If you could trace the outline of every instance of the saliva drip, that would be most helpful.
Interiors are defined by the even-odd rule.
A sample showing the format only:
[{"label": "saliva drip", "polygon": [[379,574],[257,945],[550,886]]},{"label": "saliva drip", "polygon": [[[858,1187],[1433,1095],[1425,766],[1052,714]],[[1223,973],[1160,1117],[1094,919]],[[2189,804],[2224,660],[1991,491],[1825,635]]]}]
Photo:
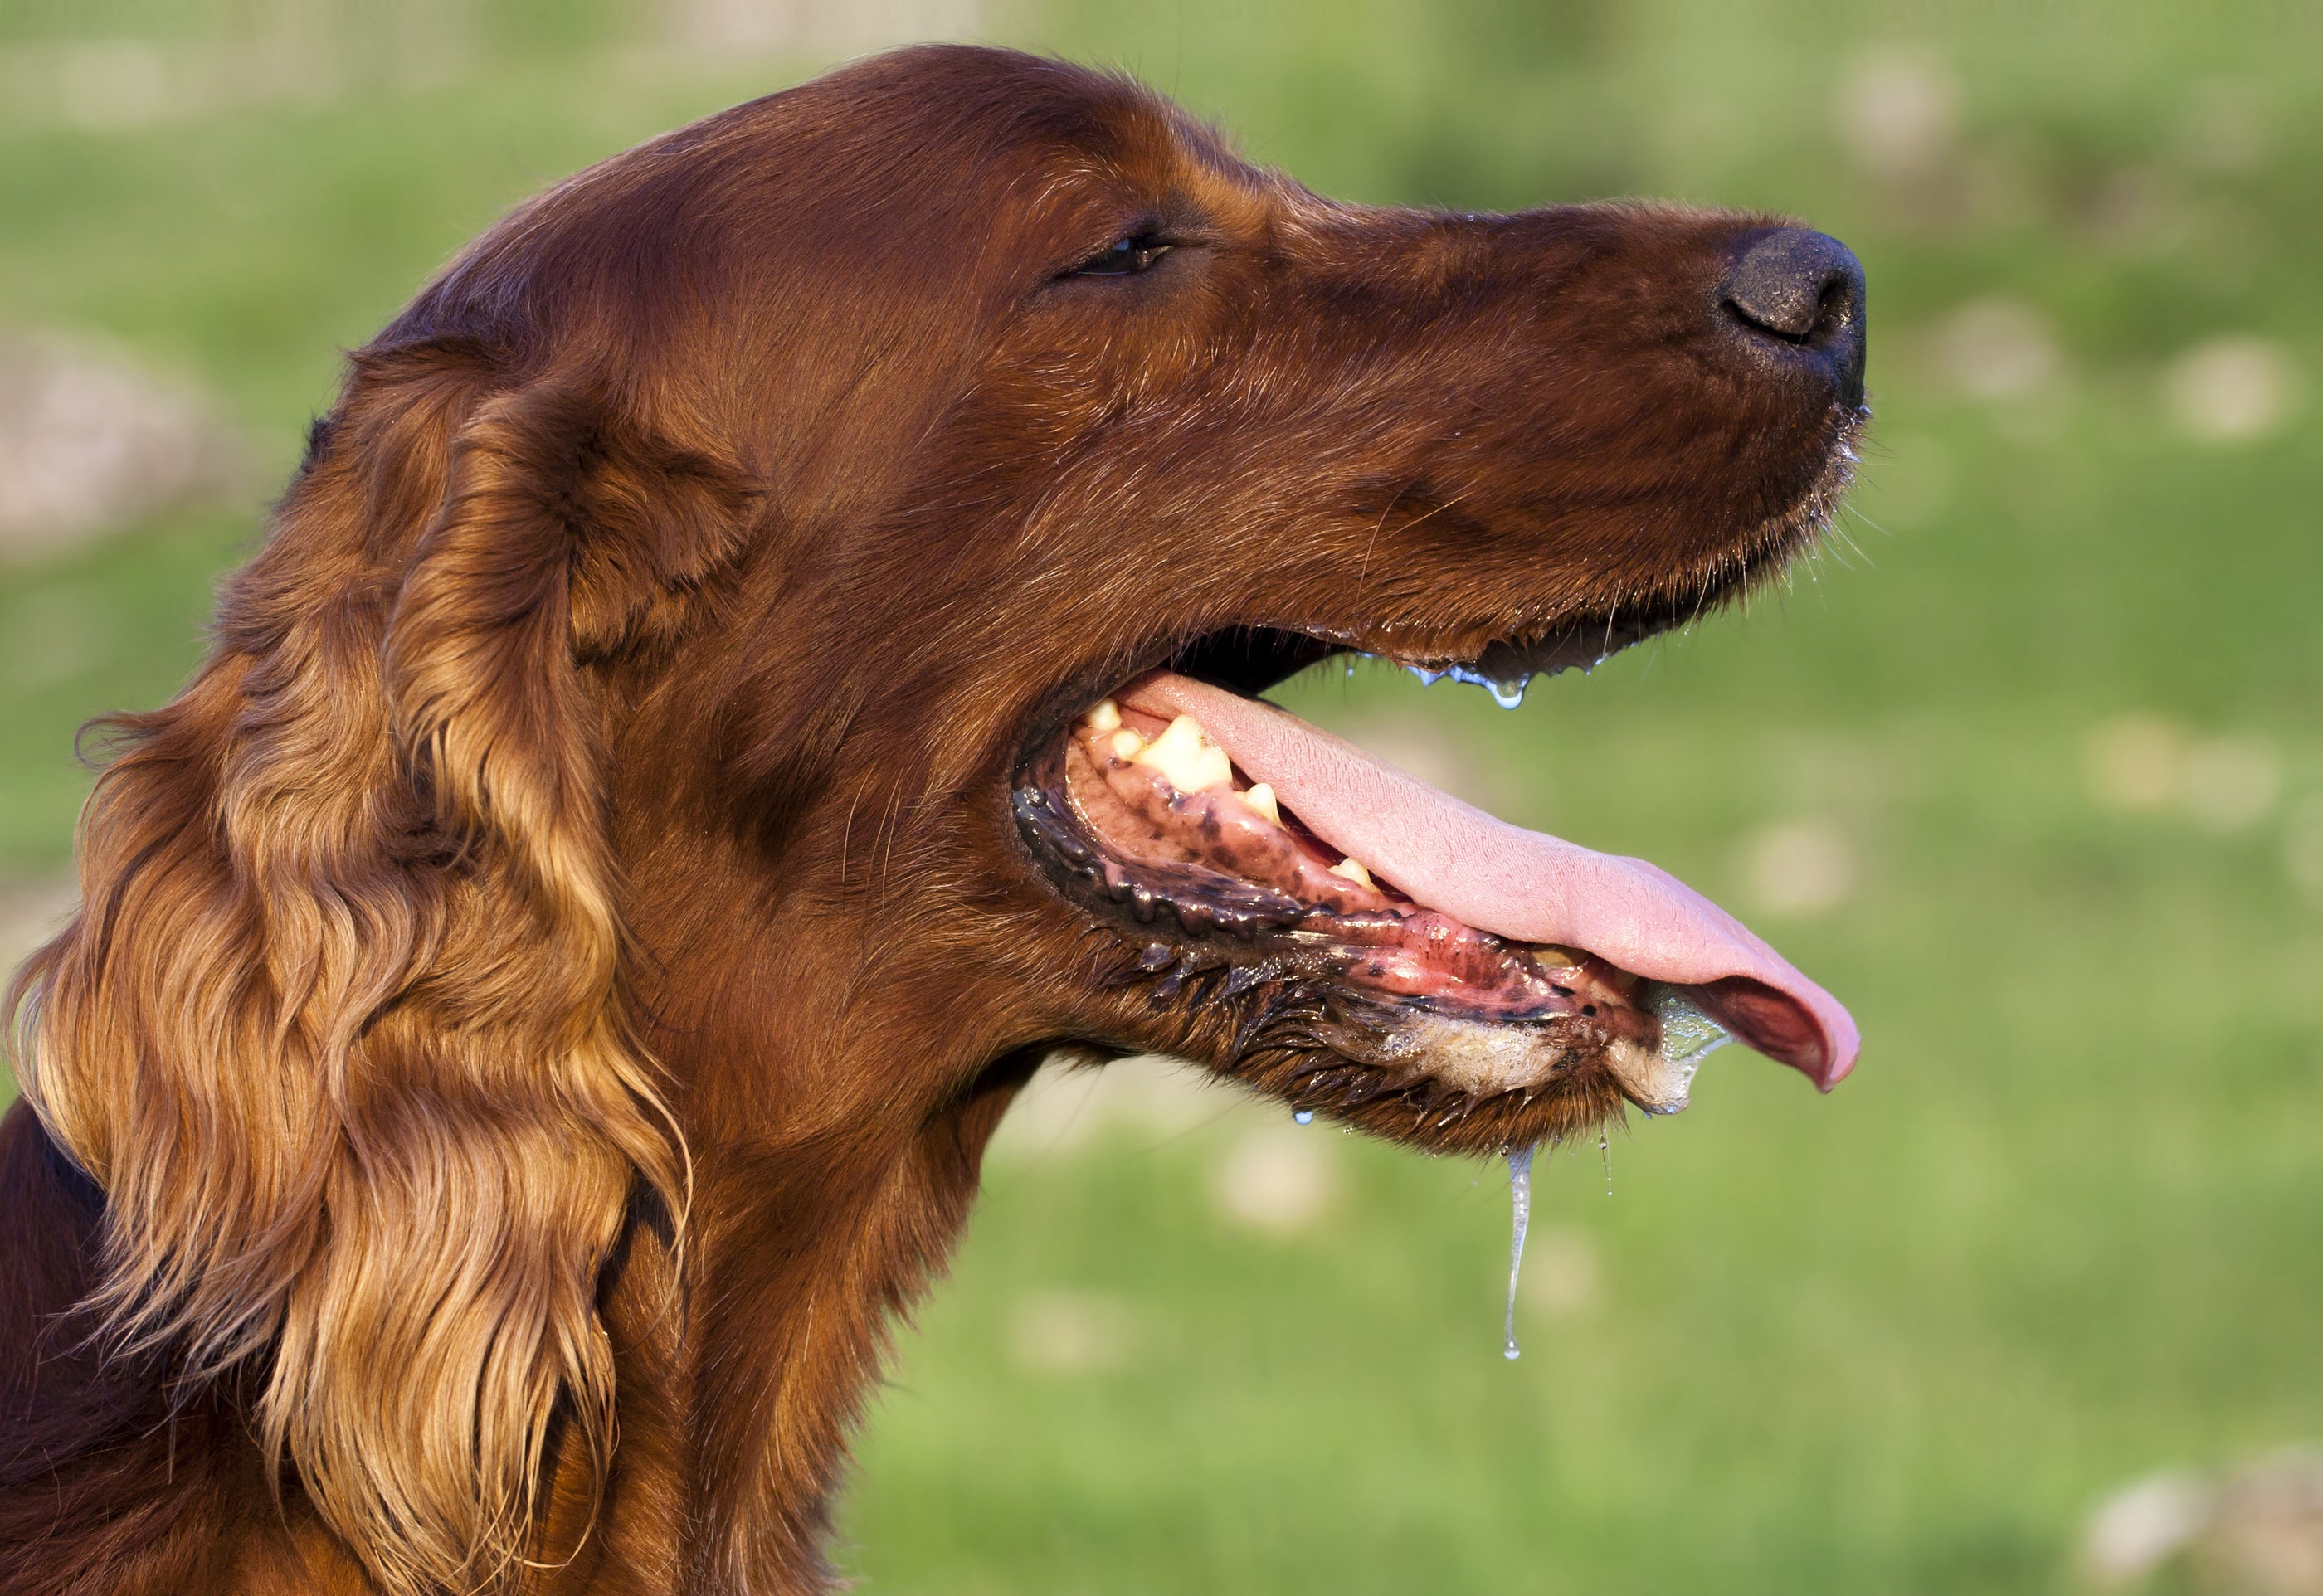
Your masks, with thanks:
[{"label": "saliva drip", "polygon": [[1455,680],[1483,688],[1501,710],[1514,710],[1521,706],[1532,674],[1528,672],[1508,681],[1455,665],[1448,673]]},{"label": "saliva drip", "polygon": [[1314,1115],[1312,1111],[1301,1109],[1295,1112],[1293,1117],[1296,1124],[1302,1125],[1311,1124]]},{"label": "saliva drip", "polygon": [[1644,1005],[1657,1018],[1662,1032],[1658,1052],[1665,1077],[1665,1100],[1657,1105],[1649,1102],[1643,1105],[1648,1116],[1677,1112],[1685,1105],[1692,1082],[1704,1059],[1712,1052],[1734,1040],[1732,1034],[1690,999],[1683,988],[1651,982],[1644,990]]},{"label": "saliva drip", "polygon": [[1527,672],[1511,679],[1493,677],[1464,665],[1455,665],[1438,670],[1415,665],[1406,666],[1407,670],[1425,685],[1432,686],[1437,681],[1447,679],[1485,689],[1498,706],[1504,710],[1513,710],[1520,707],[1533,673]]},{"label": "saliva drip", "polygon": [[1504,1357],[1512,1361],[1520,1355],[1514,1328],[1514,1313],[1519,1274],[1529,1225],[1530,1175],[1536,1147],[1529,1145],[1520,1149],[1510,1149],[1506,1155],[1510,1173],[1512,1209],[1512,1232],[1504,1327]]},{"label": "saliva drip", "polygon": [[1610,1153],[1610,1132],[1601,1130],[1600,1147],[1606,1187],[1606,1194],[1610,1199],[1613,1194],[1613,1182]]}]

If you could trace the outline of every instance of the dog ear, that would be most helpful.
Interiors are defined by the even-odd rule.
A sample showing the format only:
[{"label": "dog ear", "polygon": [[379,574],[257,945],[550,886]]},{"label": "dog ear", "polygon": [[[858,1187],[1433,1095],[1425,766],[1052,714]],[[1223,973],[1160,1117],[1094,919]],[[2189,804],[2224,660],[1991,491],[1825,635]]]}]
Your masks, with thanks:
[{"label": "dog ear", "polygon": [[732,553],[748,497],[721,468],[611,424],[598,399],[549,381],[493,394],[461,352],[427,349],[363,356],[260,555],[225,593],[216,651],[175,702],[114,723],[123,744],[83,814],[80,917],[19,977],[23,1089],[50,1133],[106,1192],[106,1321],[125,1344],[171,1348],[188,1382],[250,1365],[269,1463],[288,1454],[321,1515],[390,1591],[488,1588],[524,1558],[552,1414],[562,1412],[602,1469],[613,1429],[613,1365],[595,1307],[598,1277],[639,1181],[682,1213],[684,1151],[623,1010],[623,932],[606,837],[602,710],[592,662],[668,644],[682,625],[686,594]]}]

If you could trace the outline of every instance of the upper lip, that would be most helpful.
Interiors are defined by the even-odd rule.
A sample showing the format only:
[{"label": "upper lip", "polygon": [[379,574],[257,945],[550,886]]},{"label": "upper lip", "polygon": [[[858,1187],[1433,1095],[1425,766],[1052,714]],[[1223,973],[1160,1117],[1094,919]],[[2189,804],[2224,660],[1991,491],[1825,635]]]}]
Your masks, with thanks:
[{"label": "upper lip", "polygon": [[1695,610],[1668,608],[1582,615],[1477,644],[1454,645],[1404,632],[1390,622],[1353,628],[1321,626],[1301,628],[1260,623],[1233,626],[1159,643],[1142,652],[1128,676],[1159,666],[1244,693],[1261,693],[1299,671],[1337,655],[1363,655],[1408,669],[1428,681],[1446,677],[1486,688],[1506,703],[1520,696],[1528,681],[1572,669],[1586,670],[1640,640],[1686,624]]},{"label": "upper lip", "polygon": [[1688,625],[1785,564],[1820,531],[1847,479],[1853,455],[1850,431],[1834,441],[1832,461],[1791,510],[1769,520],[1774,532],[1720,564],[1689,592],[1641,596],[1630,601],[1559,608],[1532,620],[1428,629],[1383,618],[1350,624],[1319,619],[1256,619],[1158,639],[1134,656],[1114,681],[1161,666],[1238,691],[1254,694],[1335,654],[1355,653],[1379,657],[1431,677],[1449,675],[1483,686],[1519,693],[1529,677],[1591,666],[1639,640]]}]

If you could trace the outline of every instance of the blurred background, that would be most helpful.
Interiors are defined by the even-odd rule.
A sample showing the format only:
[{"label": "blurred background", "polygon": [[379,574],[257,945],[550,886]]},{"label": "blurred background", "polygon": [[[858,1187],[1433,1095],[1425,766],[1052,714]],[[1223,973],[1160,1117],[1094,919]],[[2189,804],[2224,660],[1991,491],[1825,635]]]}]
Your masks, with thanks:
[{"label": "blurred background", "polygon": [[2323,1319],[2323,14],[2313,6],[1542,0],[1521,4],[709,0],[6,0],[0,4],[0,962],[12,963],[65,906],[82,720],[166,698],[197,659],[212,582],[244,555],[339,365],[460,243],[537,187],[654,133],[883,44],[931,36],[1006,41],[1132,69],[1318,189],[1357,199],[1484,208],[1635,193],[1789,211],[1850,241],[1869,271],[1875,418],[1861,483],[1830,548],[1786,589],[1500,711],[1480,693],[1378,673],[1293,683],[1296,707],[1515,821],[1662,862],[1735,908],[1855,1008],[1868,1041],[1860,1071],[1830,1099],[1739,1050],[1712,1061],[1689,1114],[1543,1160],[1518,1316],[1523,1359],[1499,1355],[1508,1199],[1500,1169],[1377,1148],[1143,1062],[1042,1086],[1006,1126],[954,1277],[904,1337],[844,1503],[842,1561],[874,1592],[2322,1591]]}]

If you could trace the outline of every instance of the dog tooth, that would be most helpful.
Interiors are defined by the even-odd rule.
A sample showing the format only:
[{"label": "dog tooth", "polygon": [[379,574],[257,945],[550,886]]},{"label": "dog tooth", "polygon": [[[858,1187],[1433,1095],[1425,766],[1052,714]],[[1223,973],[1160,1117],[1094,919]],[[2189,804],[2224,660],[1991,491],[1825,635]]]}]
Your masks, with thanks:
[{"label": "dog tooth", "polygon": [[1343,858],[1338,864],[1330,867],[1328,873],[1342,877],[1368,889],[1375,888],[1375,885],[1367,868],[1351,856]]},{"label": "dog tooth", "polygon": [[1180,715],[1156,738],[1133,757],[1161,774],[1181,793],[1195,793],[1231,784],[1231,763],[1224,750],[1210,739],[1192,716]]},{"label": "dog tooth", "polygon": [[1114,730],[1109,746],[1113,756],[1118,760],[1132,761],[1139,759],[1147,747],[1143,738],[1135,730],[1125,728]]},{"label": "dog tooth", "polygon": [[1085,717],[1088,727],[1094,732],[1101,734],[1112,732],[1119,729],[1122,723],[1118,706],[1113,700],[1102,700]]},{"label": "dog tooth", "polygon": [[1241,795],[1244,803],[1269,821],[1279,825],[1281,821],[1280,809],[1274,792],[1268,783],[1257,783]]}]

